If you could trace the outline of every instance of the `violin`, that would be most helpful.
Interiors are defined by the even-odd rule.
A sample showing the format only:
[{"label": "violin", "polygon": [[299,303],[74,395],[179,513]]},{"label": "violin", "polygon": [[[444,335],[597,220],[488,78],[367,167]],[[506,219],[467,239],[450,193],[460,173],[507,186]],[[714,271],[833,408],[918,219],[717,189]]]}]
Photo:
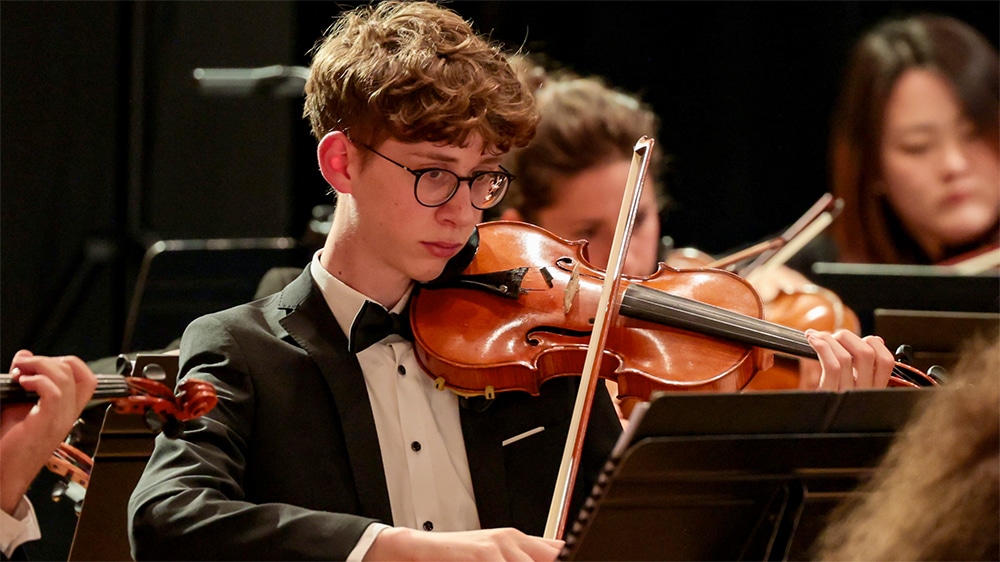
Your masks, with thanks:
[{"label": "violin", "polygon": [[[846,329],[860,335],[861,325],[856,313],[844,304],[834,292],[814,284],[808,283],[792,289],[781,289],[768,296],[762,295],[765,320],[801,331],[812,329],[828,332]],[[800,377],[798,359],[779,356],[775,357],[774,365],[758,372],[746,388],[756,390],[795,389],[799,387]],[[694,269],[710,267],[720,267],[731,261],[727,258],[718,259],[693,248],[673,249],[665,256],[664,264],[680,269]]]},{"label": "violin", "polygon": [[[780,236],[718,259],[693,248],[672,249],[663,259],[667,265],[678,268],[721,268],[733,270],[757,287],[764,303],[764,320],[802,331],[813,329],[828,332],[846,329],[860,335],[860,322],[856,314],[833,292],[808,282],[805,278],[792,279],[789,284],[795,289],[761,290],[760,283],[777,275],[786,276],[777,269],[832,223],[843,207],[842,201],[826,193]],[[798,359],[777,355],[773,366],[759,371],[746,388],[753,390],[794,389],[800,386],[800,372]],[[752,257],[753,261],[738,269],[737,265]]]},{"label": "violin", "polygon": [[[168,438],[177,438],[183,430],[183,422],[202,416],[215,406],[217,399],[214,387],[207,382],[187,379],[178,386],[180,392],[176,395],[162,383],[142,377],[98,374],[97,379],[98,383],[89,407],[109,402],[119,414],[132,414],[155,415],[161,422],[161,429]],[[0,401],[11,403],[28,403],[37,402],[38,394],[25,390],[16,383],[9,374],[0,374]]]},{"label": "violin", "polygon": [[[854,311],[847,307],[837,295],[828,289],[810,283],[806,283],[794,289],[781,289],[767,297],[762,296],[765,311],[764,318],[772,322],[799,330],[813,329],[829,332],[844,329],[860,334],[860,321]],[[683,248],[670,251],[663,262],[667,265],[679,269],[715,268],[720,261],[707,254],[692,248]]]},{"label": "violin", "polygon": [[[417,359],[439,386],[464,396],[485,395],[488,399],[498,392],[516,390],[538,395],[540,385],[551,377],[580,374],[605,273],[587,262],[584,241],[566,241],[536,226],[512,221],[497,221],[479,225],[480,248],[465,272],[446,287],[421,287],[411,298],[410,313]],[[617,381],[621,398],[648,400],[654,391],[692,390],[733,392],[743,389],[758,371],[771,366],[774,351],[812,359],[817,357],[802,332],[764,320],[764,304],[748,281],[733,273],[716,269],[677,269],[661,264],[655,273],[645,278],[625,277],[615,301],[617,308],[602,354],[600,377]],[[898,363],[893,378],[897,386],[932,386],[934,380],[910,366]]]},{"label": "violin", "polygon": [[[838,330],[845,329],[859,335],[861,331],[860,321],[857,316],[834,292],[814,284],[808,284],[792,290],[782,290],[765,302],[765,313],[764,318],[771,322],[799,330],[813,329],[832,333]],[[774,366],[758,373],[747,387],[748,390],[800,389],[800,362],[795,358],[776,356]],[[888,386],[904,386],[897,378],[891,378]]]},{"label": "violin", "polygon": [[[184,422],[203,416],[217,404],[215,387],[204,381],[186,380],[180,384],[176,394],[163,383],[151,378],[163,374],[155,356],[146,355],[142,358],[151,360],[142,371],[145,376],[126,374],[97,374],[97,388],[68,440],[58,446],[46,463],[47,469],[64,479],[57,484],[52,496],[57,501],[65,494],[76,501],[78,510],[82,503],[83,491],[88,487],[93,465],[92,457],[73,444],[82,420],[103,420],[103,412],[98,417],[89,415],[98,406],[111,406],[119,414],[142,414],[148,426],[155,431],[161,431],[168,439],[180,436],[184,429]],[[0,374],[0,403],[37,403],[38,395],[23,388],[8,374]],[[137,364],[120,355],[117,369],[124,373],[131,373]]]},{"label": "violin", "polygon": [[[552,376],[579,375],[581,379],[544,534],[546,538],[561,538],[568,515],[571,494],[582,455],[587,422],[599,377],[616,379],[621,397],[648,400],[654,390],[691,388],[696,389],[736,390],[743,387],[757,369],[774,358],[766,349],[817,358],[802,332],[763,321],[761,299],[745,279],[724,270],[677,270],[661,264],[651,277],[623,277],[622,268],[654,140],[644,136],[636,142],[606,274],[586,260],[586,242],[571,242],[525,223],[497,222],[481,225],[475,236],[478,244],[462,274],[436,280],[411,294],[410,311],[416,357],[439,389],[450,388],[458,394],[494,397],[497,391],[521,390],[538,395],[540,385]],[[924,382],[898,368],[901,377]]]}]

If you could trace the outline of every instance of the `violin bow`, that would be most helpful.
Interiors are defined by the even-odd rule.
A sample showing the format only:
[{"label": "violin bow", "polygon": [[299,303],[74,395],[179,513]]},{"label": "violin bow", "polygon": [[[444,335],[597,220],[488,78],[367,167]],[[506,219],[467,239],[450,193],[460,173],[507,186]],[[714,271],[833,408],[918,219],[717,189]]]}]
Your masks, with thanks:
[{"label": "violin bow", "polygon": [[754,245],[748,248],[733,253],[729,255],[715,260],[703,266],[707,268],[725,269],[731,266],[748,259],[753,258],[763,253],[780,249],[787,242],[780,236]]},{"label": "violin bow", "polygon": [[981,249],[964,254],[950,260],[935,265],[951,267],[958,275],[978,275],[1000,267],[1000,246],[994,244]]},{"label": "violin bow", "polygon": [[605,277],[585,360],[581,381],[573,411],[572,418],[543,537],[562,539],[569,510],[571,493],[574,486],[582,453],[584,440],[593,400],[596,390],[601,361],[613,315],[620,305],[621,297],[621,276],[643,184],[647,173],[654,140],[644,136],[636,142]]},{"label": "violin bow", "polygon": [[785,263],[830,225],[843,208],[843,200],[837,199],[834,203],[833,208],[823,212],[804,228],[762,265],[746,274],[746,278],[749,282],[754,283],[758,279],[767,275]]},{"label": "violin bow", "polygon": [[[781,251],[783,263],[797,252],[807,243],[829,225],[843,206],[842,200],[834,198],[832,194],[825,193],[794,223],[778,238],[784,242],[779,247],[759,254],[753,261],[736,272],[740,276],[746,278],[756,269],[772,261]],[[810,228],[817,220],[821,221],[818,225]]]}]

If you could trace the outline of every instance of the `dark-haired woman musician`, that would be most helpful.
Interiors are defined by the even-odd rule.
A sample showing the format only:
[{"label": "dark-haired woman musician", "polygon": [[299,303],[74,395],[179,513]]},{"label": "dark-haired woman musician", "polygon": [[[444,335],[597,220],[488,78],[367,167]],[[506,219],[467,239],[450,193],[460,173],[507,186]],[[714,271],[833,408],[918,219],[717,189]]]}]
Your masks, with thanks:
[{"label": "dark-haired woman musician", "polygon": [[997,50],[969,25],[947,16],[925,15],[883,23],[862,36],[852,52],[832,125],[831,151],[833,192],[845,201],[845,210],[831,228],[843,262],[906,264],[936,264],[976,250],[997,245],[1000,232],[1000,158],[998,154],[998,90],[1000,86]]}]

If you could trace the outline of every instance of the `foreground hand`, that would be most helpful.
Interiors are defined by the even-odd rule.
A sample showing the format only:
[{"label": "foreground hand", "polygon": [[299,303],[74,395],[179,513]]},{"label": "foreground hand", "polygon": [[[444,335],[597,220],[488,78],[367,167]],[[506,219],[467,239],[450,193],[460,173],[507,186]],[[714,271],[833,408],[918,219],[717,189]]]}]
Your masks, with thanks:
[{"label": "foreground hand", "polygon": [[[805,333],[808,342],[816,351],[819,358],[819,372],[818,382],[814,376],[808,386],[822,390],[841,391],[856,388],[886,388],[895,363],[894,357],[879,336],[861,337],[848,330],[839,330],[831,334],[809,329]],[[811,378],[804,373],[803,380]]]},{"label": "foreground hand", "polygon": [[363,559],[367,561],[387,560],[400,561],[404,560],[467,561],[508,561],[519,560],[554,561],[563,547],[563,540],[547,539],[527,535],[513,528],[490,529],[460,532],[434,533],[398,527],[392,527],[381,532]]},{"label": "foreground hand", "polygon": [[36,404],[22,404],[4,405],[0,415],[0,508],[12,514],[31,482],[53,452],[66,437],[96,388],[97,379],[83,361],[76,357],[55,357],[35,356],[23,349],[14,356],[11,369],[12,378],[25,389],[36,393],[38,397]]}]

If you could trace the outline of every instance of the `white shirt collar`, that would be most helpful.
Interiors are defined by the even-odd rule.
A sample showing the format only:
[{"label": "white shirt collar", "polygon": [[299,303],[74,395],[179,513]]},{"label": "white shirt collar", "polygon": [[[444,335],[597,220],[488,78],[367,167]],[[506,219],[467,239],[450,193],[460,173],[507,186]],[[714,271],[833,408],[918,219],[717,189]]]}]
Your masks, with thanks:
[{"label": "white shirt collar", "polygon": [[[353,321],[366,301],[372,299],[349,286],[334,276],[321,265],[320,261],[321,249],[314,254],[310,267],[310,272],[341,329],[349,338]],[[390,312],[402,313],[405,309],[413,288],[412,282],[403,297]]]}]

